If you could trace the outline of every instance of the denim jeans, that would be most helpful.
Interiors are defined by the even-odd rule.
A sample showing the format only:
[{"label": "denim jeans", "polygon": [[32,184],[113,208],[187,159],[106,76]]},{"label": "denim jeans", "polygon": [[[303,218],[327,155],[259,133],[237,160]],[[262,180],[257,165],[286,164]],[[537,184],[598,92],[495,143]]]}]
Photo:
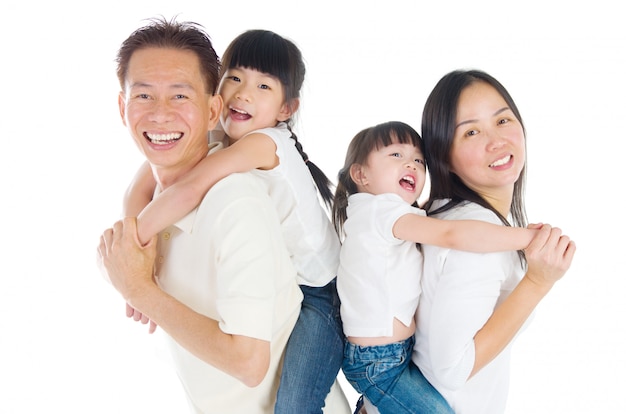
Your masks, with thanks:
[{"label": "denim jeans", "polygon": [[340,314],[340,303],[336,287],[336,280],[334,279],[328,285],[321,287],[300,286],[304,295],[300,314],[286,347],[283,368],[275,408],[275,414],[321,414],[324,403],[341,367],[343,356],[344,338]]},{"label": "denim jeans", "polygon": [[347,379],[354,388],[376,406],[381,414],[389,413],[393,414],[410,413],[414,414],[427,413],[454,414],[447,402],[441,395],[425,378],[419,369],[411,360],[411,355],[415,341],[413,336],[405,340],[385,345],[375,346],[360,346],[346,342],[344,354],[343,371]]}]

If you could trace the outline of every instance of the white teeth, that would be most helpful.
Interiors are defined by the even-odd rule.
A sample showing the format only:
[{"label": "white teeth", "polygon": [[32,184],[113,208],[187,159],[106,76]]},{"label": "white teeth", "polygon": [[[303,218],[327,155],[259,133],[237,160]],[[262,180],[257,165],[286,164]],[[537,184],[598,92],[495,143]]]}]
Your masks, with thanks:
[{"label": "white teeth", "polygon": [[182,134],[181,133],[177,133],[159,134],[147,133],[148,138],[154,143],[159,144],[164,144],[181,138]]},{"label": "white teeth", "polygon": [[237,112],[238,113],[247,115],[248,113],[246,111],[240,110],[236,108],[231,107],[230,109],[233,111]]},{"label": "white teeth", "polygon": [[413,178],[414,177],[407,176],[405,177],[403,177],[402,180],[406,181],[413,185],[415,184],[415,182]]},{"label": "white teeth", "polygon": [[498,166],[503,165],[509,162],[511,158],[511,155],[509,155],[491,164],[490,167],[494,167]]}]

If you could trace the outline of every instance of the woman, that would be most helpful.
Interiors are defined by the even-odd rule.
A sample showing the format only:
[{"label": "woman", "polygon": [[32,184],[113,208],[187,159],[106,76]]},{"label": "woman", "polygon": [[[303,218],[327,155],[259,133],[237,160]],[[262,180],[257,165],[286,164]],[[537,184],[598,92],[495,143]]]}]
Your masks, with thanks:
[{"label": "woman", "polygon": [[[510,349],[513,340],[529,319],[535,307],[569,268],[575,252],[575,244],[558,229],[545,224],[525,251],[478,254],[424,245],[423,291],[417,314],[416,343],[412,358],[432,385],[444,396],[456,413],[504,413],[506,404],[510,361]],[[425,145],[425,157],[430,169],[431,187],[429,201],[425,207],[430,216],[448,220],[473,219],[509,226],[525,227],[527,223],[523,198],[526,158],[525,130],[518,109],[506,89],[495,79],[483,71],[452,71],[439,81],[427,100],[422,117],[422,133]]]}]

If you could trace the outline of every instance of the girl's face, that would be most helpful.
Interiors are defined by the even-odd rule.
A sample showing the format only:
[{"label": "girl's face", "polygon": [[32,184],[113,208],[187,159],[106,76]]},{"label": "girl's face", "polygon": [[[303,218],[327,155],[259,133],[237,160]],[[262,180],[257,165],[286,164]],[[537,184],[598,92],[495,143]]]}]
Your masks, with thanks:
[{"label": "girl's face", "polygon": [[393,193],[398,195],[405,201],[410,204],[414,203],[420,195],[425,183],[426,173],[423,155],[420,150],[411,144],[396,143],[373,150],[369,155],[364,165],[354,164],[351,169],[352,180],[357,184],[358,192],[365,192],[376,195],[387,193]]},{"label": "girl's face", "polygon": [[525,163],[525,139],[522,126],[498,91],[486,82],[474,82],[463,90],[458,101],[456,127],[450,155],[451,169],[465,184],[489,201],[501,212],[508,214],[513,192],[514,184],[518,179]]},{"label": "girl's face", "polygon": [[222,126],[231,140],[235,141],[254,130],[276,126],[278,122],[288,120],[292,114],[291,107],[284,102],[284,94],[281,82],[275,77],[252,69],[237,67],[226,71],[221,80],[218,91],[224,102],[224,107],[221,118]]}]

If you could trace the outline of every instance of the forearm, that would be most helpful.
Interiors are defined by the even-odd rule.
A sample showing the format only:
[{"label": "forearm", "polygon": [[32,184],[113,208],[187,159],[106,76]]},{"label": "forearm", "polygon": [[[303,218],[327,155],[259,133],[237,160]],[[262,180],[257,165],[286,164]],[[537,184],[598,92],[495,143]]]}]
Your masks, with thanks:
[{"label": "forearm", "polygon": [[505,301],[498,306],[482,328],[476,334],[474,338],[475,352],[474,366],[470,377],[477,373],[503,351],[506,346],[510,343],[528,319],[536,307],[553,286],[548,284],[540,285],[531,281],[528,277],[524,277]]},{"label": "forearm", "polygon": [[397,238],[423,244],[428,244],[450,249],[478,253],[485,253],[525,249],[538,231],[524,228],[510,227],[478,220],[444,220],[412,214],[406,214],[397,220],[393,228],[393,233]]},{"label": "forearm", "polygon": [[236,378],[248,386],[256,386],[262,381],[269,367],[270,351],[269,342],[244,336],[227,334],[220,329],[217,321],[194,311],[162,290],[158,286],[154,285],[141,290],[127,299],[131,305],[145,314],[158,325],[183,347],[200,359],[220,370]]},{"label": "forearm", "polygon": [[463,220],[461,221],[447,221],[446,223],[451,225],[450,232],[451,248],[458,250],[462,250],[479,253],[483,253],[520,250],[525,249],[530,243],[537,231],[525,228],[504,226],[485,222],[477,220]]}]

